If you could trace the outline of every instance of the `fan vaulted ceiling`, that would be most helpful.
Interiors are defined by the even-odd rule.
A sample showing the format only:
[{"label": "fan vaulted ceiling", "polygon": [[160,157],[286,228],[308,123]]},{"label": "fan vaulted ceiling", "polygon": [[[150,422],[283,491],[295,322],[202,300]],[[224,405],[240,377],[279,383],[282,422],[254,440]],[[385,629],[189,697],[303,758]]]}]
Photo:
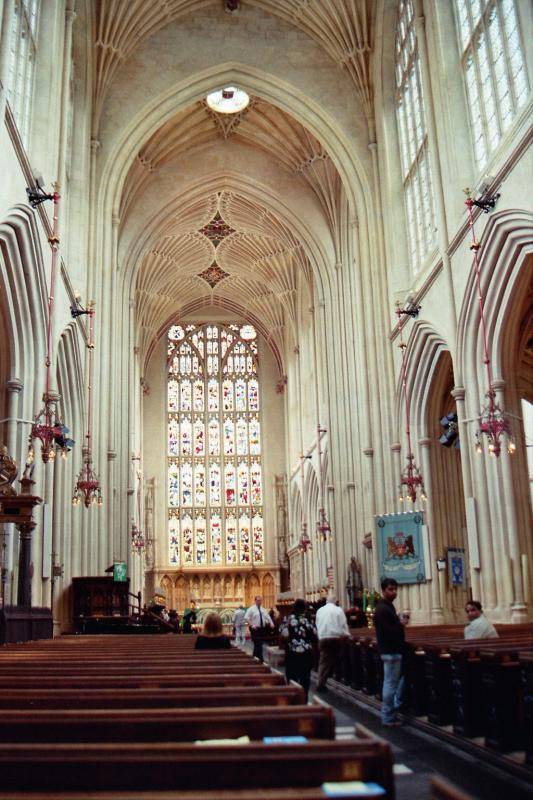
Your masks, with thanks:
[{"label": "fan vaulted ceiling", "polygon": [[[241,189],[227,186],[220,169],[221,154],[236,146],[247,158],[275,163],[277,169],[307,195],[321,213],[334,242],[342,193],[339,175],[320,142],[293,117],[259,97],[252,97],[249,107],[236,115],[221,115],[209,109],[205,102],[196,102],[173,116],[141,146],[125,180],[120,211],[121,225],[146,195],[155,178],[181,163],[216,153],[220,186],[209,186],[203,195],[181,200],[169,216],[167,198],[161,201],[160,222],[138,261],[136,285],[136,306],[140,348],[145,354],[170,319],[210,306],[223,308],[247,317],[269,337],[279,354],[286,343],[296,343],[298,290],[302,284],[312,285],[312,270],[304,244],[286,222],[256,195],[246,191],[246,182],[253,179],[241,170]],[[369,76],[372,2],[363,0],[243,0],[241,4],[281,18],[318,42],[330,58],[350,76],[368,123],[373,118]],[[222,0],[137,0],[104,0],[95,3],[95,48],[94,103],[96,127],[116,70],[140,43],[171,22],[211,7],[223,6]],[[239,169],[239,159],[228,160],[228,173]],[[157,209],[150,208],[150,217],[157,216]]]}]

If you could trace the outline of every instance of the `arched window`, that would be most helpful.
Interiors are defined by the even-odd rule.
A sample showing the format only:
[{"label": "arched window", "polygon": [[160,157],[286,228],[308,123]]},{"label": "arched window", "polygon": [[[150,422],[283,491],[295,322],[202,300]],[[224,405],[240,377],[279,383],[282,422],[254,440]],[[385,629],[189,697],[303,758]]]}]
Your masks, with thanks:
[{"label": "arched window", "polygon": [[395,45],[396,97],[396,111],[400,144],[402,177],[404,189],[410,261],[413,272],[418,272],[436,244],[436,228],[431,171],[428,148],[426,118],[421,84],[419,55],[414,25],[414,13],[412,0],[399,0]]},{"label": "arched window", "polygon": [[525,103],[529,90],[525,64],[514,0],[454,0],[462,61],[473,133],[474,153],[478,169],[482,169],[497,146],[519,110]]},{"label": "arched window", "polygon": [[263,507],[260,407],[260,393],[258,376],[256,330],[250,325],[173,325],[168,332],[168,432],[167,439],[169,564],[178,567],[193,567],[211,564],[236,566],[264,564]]},{"label": "arched window", "polygon": [[23,142],[27,143],[29,129],[31,105],[35,70],[37,35],[40,5],[40,0],[15,0],[10,38],[9,69],[7,91],[8,102]]}]

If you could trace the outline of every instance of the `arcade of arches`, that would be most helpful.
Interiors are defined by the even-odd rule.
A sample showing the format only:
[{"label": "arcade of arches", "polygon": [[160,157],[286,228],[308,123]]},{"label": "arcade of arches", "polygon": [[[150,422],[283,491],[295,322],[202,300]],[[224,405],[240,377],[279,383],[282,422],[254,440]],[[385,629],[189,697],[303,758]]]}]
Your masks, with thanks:
[{"label": "arcade of arches", "polygon": [[[367,588],[378,588],[383,569],[378,521],[405,510],[397,491],[411,450],[425,485],[408,509],[422,511],[417,531],[420,579],[401,585],[398,605],[411,611],[412,622],[461,622],[467,595],[480,600],[494,622],[532,619],[533,269],[532,149],[533,17],[528,0],[239,0],[175,0],[147,3],[143,0],[0,0],[0,89],[2,181],[0,187],[0,442],[24,466],[32,422],[43,407],[43,391],[76,442],[67,458],[43,463],[35,440],[34,492],[43,499],[32,536],[32,604],[52,608],[57,632],[70,630],[72,577],[99,575],[113,562],[127,562],[131,590],[148,598],[160,590],[179,612],[194,598],[202,607],[234,608],[261,593],[267,606],[289,596],[316,600],[331,587],[347,606],[354,575]],[[489,384],[510,425],[515,452],[508,454],[506,432],[498,458],[474,449]],[[1,527],[2,603],[16,604],[20,543],[13,524]],[[72,505],[71,498],[85,458],[99,478],[104,505]],[[207,106],[206,95],[223,87],[229,100],[234,86],[248,94],[249,104],[232,114]],[[60,200],[31,207],[25,193],[39,175],[46,194],[57,181]],[[472,187],[472,197],[500,195],[487,213],[473,205],[471,227],[463,188]],[[450,557],[454,553],[465,571],[454,584]],[[54,276],[52,270],[55,229],[61,238]]]}]

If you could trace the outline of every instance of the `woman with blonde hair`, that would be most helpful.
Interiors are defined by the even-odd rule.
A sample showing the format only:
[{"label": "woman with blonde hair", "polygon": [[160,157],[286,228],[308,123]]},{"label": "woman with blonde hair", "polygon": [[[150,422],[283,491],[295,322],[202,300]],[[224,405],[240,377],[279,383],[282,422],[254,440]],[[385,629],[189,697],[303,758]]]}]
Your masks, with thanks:
[{"label": "woman with blonde hair", "polygon": [[215,612],[209,612],[205,617],[202,634],[198,635],[195,645],[195,649],[226,649],[230,648],[230,641],[229,637],[223,634],[222,623],[220,616]]}]

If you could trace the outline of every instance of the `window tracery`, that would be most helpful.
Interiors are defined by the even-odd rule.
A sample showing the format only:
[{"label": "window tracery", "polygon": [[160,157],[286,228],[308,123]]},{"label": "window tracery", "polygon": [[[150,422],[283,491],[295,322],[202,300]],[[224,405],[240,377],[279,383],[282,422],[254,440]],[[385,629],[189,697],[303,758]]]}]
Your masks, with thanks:
[{"label": "window tracery", "polygon": [[173,325],[168,332],[167,436],[168,486],[168,529],[169,563],[174,566],[264,564],[263,500],[261,446],[260,391],[258,376],[256,330],[250,325],[191,325]]},{"label": "window tracery", "polygon": [[478,169],[482,169],[520,109],[525,103],[529,89],[516,9],[515,0],[454,0],[462,64],[466,87],[472,128],[474,153]]},{"label": "window tracery", "polygon": [[29,130],[31,103],[33,89],[35,70],[37,35],[40,6],[40,0],[15,0],[13,11],[10,43],[7,94],[9,105],[23,141],[27,142]]},{"label": "window tracery", "polygon": [[414,26],[414,10],[412,0],[400,0],[398,7],[398,18],[395,43],[396,99],[396,114],[399,134],[402,176],[404,190],[410,262],[413,272],[417,272],[436,244],[436,225],[426,120],[421,81],[419,54]]}]

